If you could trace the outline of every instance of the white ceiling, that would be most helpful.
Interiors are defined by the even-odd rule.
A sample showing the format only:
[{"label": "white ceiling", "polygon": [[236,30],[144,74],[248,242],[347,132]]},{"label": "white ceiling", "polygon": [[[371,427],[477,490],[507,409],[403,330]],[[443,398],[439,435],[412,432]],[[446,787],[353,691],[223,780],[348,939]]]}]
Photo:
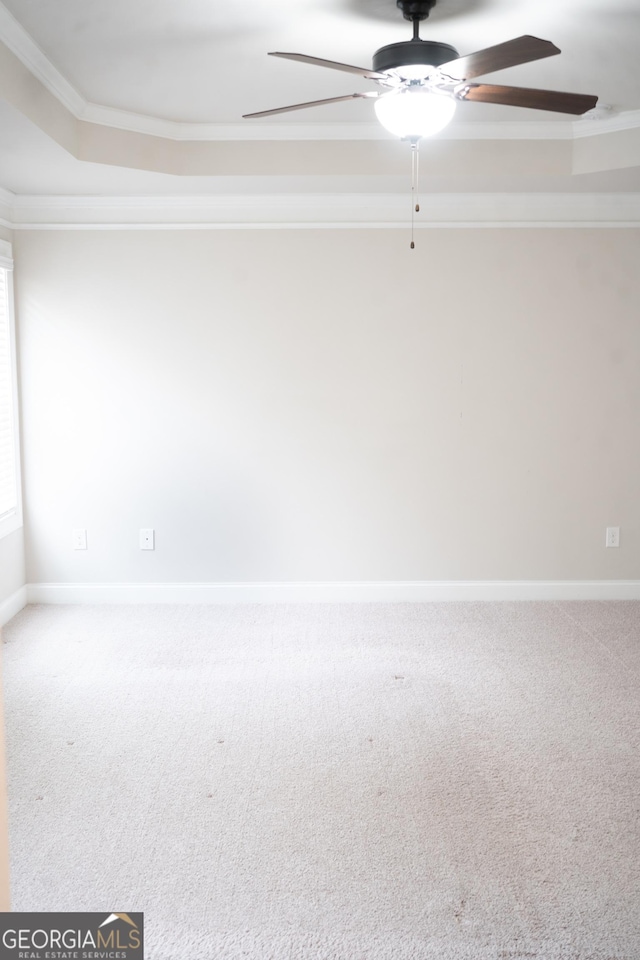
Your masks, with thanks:
[{"label": "white ceiling", "polygon": [[[0,85],[0,189],[19,195],[207,195],[397,193],[406,189],[405,155],[377,142],[389,137],[376,126],[371,102],[348,102],[259,121],[241,120],[243,113],[374,88],[366,79],[267,56],[269,50],[295,51],[368,67],[375,48],[410,37],[411,29],[392,0],[226,0],[55,0],[5,0],[0,5],[0,54],[15,54],[32,76],[32,90],[14,73]],[[562,49],[562,55],[500,72],[495,82],[596,94],[609,109],[604,119],[575,121],[559,115],[480,104],[460,104],[454,123],[443,138],[466,159],[461,164],[423,142],[423,187],[426,192],[633,193],[640,191],[640,156],[630,159],[628,136],[640,129],[640,2],[633,0],[440,0],[421,29],[422,37],[450,43],[463,54],[527,33],[551,40]],[[627,137],[625,158],[579,167],[561,159],[561,145],[572,142],[586,130],[595,141],[600,132],[609,137],[607,155],[611,157],[615,137]],[[90,147],[74,147],[74,136],[56,134],[52,103],[38,91],[52,92],[70,119],[83,121]],[[533,161],[504,164],[504,141],[526,141]],[[182,142],[180,156],[163,166],[164,139]],[[148,135],[143,146],[124,145],[122,130]],[[478,162],[482,142],[492,143],[497,163]],[[316,166],[305,151],[315,141],[327,142]],[[385,162],[367,163],[376,150],[388,149]],[[199,162],[184,159],[199,146]],[[217,161],[228,146],[227,165]],[[429,167],[430,151],[441,160]]]},{"label": "white ceiling", "polygon": [[[267,58],[268,50],[290,50],[369,67],[374,50],[387,43],[411,38],[411,29],[392,0],[252,0],[249,4],[230,0],[111,0],[4,0],[5,5],[55,66],[87,101],[146,115],[186,122],[233,122],[249,111],[372,88],[366,81],[310,66]],[[640,35],[640,4],[635,0],[439,0],[420,32],[424,38],[448,42],[463,54],[527,33],[553,40],[562,50],[562,56],[500,72],[501,81],[594,93],[620,110],[640,109],[640,71],[637,64]],[[361,120],[371,116],[371,104],[355,103],[315,109],[304,115],[305,122]],[[466,114],[483,118],[488,111],[475,105]],[[511,111],[503,107],[492,115],[508,117]]]}]

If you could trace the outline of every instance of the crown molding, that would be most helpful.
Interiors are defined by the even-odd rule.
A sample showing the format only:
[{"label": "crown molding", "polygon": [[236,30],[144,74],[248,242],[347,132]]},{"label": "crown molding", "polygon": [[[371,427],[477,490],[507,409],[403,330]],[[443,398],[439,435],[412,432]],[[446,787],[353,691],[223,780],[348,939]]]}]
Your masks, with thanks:
[{"label": "crown molding", "polygon": [[[325,123],[246,121],[235,123],[184,123],[145,116],[88,103],[79,119],[104,126],[161,137],[168,140],[189,141],[364,141],[397,139],[377,122],[365,123]],[[510,122],[455,122],[431,139],[452,140],[573,140],[574,121]],[[592,121],[589,131],[596,133],[604,132],[603,122]]]},{"label": "crown molding", "polygon": [[267,141],[333,140],[340,141],[396,139],[377,123],[290,123],[242,121],[235,123],[187,123],[146,116],[95,104],[87,103],[80,119],[100,125],[155,136],[174,141]]},{"label": "crown molding", "polygon": [[15,200],[15,194],[1,187],[0,188],[0,226],[8,229],[12,228],[13,205]]},{"label": "crown molding", "polygon": [[[250,229],[273,228],[285,229],[310,228],[408,228],[407,199],[404,194],[288,194],[276,195],[115,197],[93,196],[14,196],[7,226],[15,230],[54,229]],[[463,227],[640,227],[640,194],[439,194],[423,196],[416,228]]]},{"label": "crown molding", "polygon": [[[34,76],[76,119],[131,132],[151,135],[170,140],[195,141],[318,140],[381,140],[394,138],[377,123],[321,123],[258,121],[240,121],[236,123],[186,123],[143,115],[87,101],[82,95],[53,64],[44,52],[0,0],[0,39]],[[477,122],[453,122],[437,139],[454,140],[569,140],[640,127],[640,111],[631,111],[617,115],[604,108],[577,120]]]},{"label": "crown molding", "polygon": [[[86,102],[79,119],[105,126],[181,141],[308,141],[327,140],[346,141],[393,140],[397,139],[377,122],[365,123],[307,123],[303,122],[245,121],[234,123],[186,123],[151,117]],[[596,136],[640,127],[640,110],[617,114],[604,112],[573,120],[474,122],[454,122],[431,139],[450,140],[570,140]]]},{"label": "crown molding", "polygon": [[573,139],[578,139],[640,128],[640,109],[619,113],[587,115],[572,123],[572,133]]},{"label": "crown molding", "polygon": [[74,115],[78,118],[86,107],[86,102],[82,96],[51,62],[44,52],[35,42],[30,35],[0,1],[0,39],[34,76],[51,93]]}]

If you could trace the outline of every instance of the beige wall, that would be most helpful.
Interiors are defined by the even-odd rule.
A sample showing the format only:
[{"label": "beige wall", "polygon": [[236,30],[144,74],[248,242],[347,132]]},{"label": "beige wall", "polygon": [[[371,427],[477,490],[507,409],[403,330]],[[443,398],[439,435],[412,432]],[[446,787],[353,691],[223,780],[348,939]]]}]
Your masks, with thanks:
[{"label": "beige wall", "polygon": [[[0,626],[2,622],[2,605],[11,595],[25,585],[25,563],[23,530],[19,529],[0,540]],[[12,242],[14,238],[13,231],[0,226],[0,239]]]},{"label": "beige wall", "polygon": [[[637,439],[640,403],[639,230],[453,229],[421,231],[412,253],[404,230],[114,231],[19,232],[14,240],[20,328],[28,582],[519,579],[640,578],[640,449]],[[137,549],[138,528],[155,527],[158,547],[152,554]],[[622,547],[606,551],[603,538],[607,524],[620,525]],[[72,527],[88,528],[89,550],[70,550]]]},{"label": "beige wall", "polygon": [[[2,677],[2,632],[0,619],[0,910],[6,911],[10,909],[9,890],[9,865],[5,757],[4,714]],[[24,541],[22,528],[0,540],[0,605],[25,583]],[[0,239],[12,242],[13,232],[0,225]]]},{"label": "beige wall", "polygon": [[0,911],[10,911],[9,859],[8,832],[8,818],[6,780],[6,764],[4,718],[3,688],[2,679],[2,630],[0,627]]}]

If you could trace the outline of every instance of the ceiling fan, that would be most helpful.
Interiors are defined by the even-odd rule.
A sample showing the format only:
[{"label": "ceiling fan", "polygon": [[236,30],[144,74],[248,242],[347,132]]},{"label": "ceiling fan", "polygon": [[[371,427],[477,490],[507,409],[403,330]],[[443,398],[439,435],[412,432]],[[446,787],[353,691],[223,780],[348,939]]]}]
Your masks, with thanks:
[{"label": "ceiling fan", "polygon": [[581,115],[594,108],[598,98],[594,96],[539,89],[470,82],[474,78],[499,70],[559,54],[560,50],[551,42],[531,36],[523,36],[461,57],[451,45],[420,39],[419,23],[427,18],[437,0],[395,0],[405,19],[413,23],[413,39],[383,46],[374,53],[371,69],[359,67],[297,53],[274,52],[270,55],[358,75],[376,82],[384,90],[356,93],[246,114],[243,118],[259,118],[336,102],[358,99],[373,99],[378,119],[389,131],[402,138],[417,141],[420,137],[439,132],[452,118],[458,101],[482,102]]}]

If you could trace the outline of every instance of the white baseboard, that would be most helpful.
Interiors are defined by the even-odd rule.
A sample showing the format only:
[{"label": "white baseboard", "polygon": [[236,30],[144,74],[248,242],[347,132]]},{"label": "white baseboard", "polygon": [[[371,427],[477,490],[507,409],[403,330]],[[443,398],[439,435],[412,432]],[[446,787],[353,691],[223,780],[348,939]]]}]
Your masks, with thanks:
[{"label": "white baseboard", "polygon": [[7,623],[10,619],[23,609],[28,603],[27,586],[23,586],[16,591],[4,601],[0,605],[0,627]]},{"label": "white baseboard", "polygon": [[304,602],[406,602],[461,601],[602,600],[640,600],[640,581],[502,581],[304,582],[184,583],[39,583],[26,585],[27,603],[62,604],[120,604],[161,603],[186,604]]}]

